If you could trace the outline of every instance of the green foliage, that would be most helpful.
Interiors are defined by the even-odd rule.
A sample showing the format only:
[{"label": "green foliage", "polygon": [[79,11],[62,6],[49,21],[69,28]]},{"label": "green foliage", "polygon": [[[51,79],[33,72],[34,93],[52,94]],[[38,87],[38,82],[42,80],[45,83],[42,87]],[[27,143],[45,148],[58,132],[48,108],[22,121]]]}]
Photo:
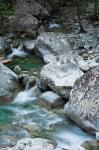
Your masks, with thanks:
[{"label": "green foliage", "polygon": [[1,0],[0,3],[0,14],[9,16],[10,15],[13,13],[12,6],[12,1],[10,0]]}]

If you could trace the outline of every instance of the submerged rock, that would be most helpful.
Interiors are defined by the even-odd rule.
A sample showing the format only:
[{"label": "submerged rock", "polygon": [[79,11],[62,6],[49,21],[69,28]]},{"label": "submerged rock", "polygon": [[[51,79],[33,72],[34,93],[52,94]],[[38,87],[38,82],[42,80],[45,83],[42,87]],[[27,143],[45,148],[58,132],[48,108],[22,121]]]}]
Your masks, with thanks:
[{"label": "submerged rock", "polygon": [[70,94],[70,97],[69,101],[65,106],[65,112],[68,117],[74,121],[81,127],[92,133],[94,133],[99,132],[99,67],[92,69],[86,73],[80,78],[76,81],[72,90]]},{"label": "submerged rock", "polygon": [[8,103],[13,100],[14,95],[17,88],[18,78],[17,80],[17,75],[4,65],[2,64],[0,64],[0,102],[1,104]]},{"label": "submerged rock", "polygon": [[24,138],[26,139],[23,139],[19,141],[18,142],[16,146],[12,148],[6,148],[6,150],[42,150],[40,149],[45,150],[61,150],[63,149],[59,148],[53,144],[50,140],[46,139],[37,138],[33,139],[29,138]]},{"label": "submerged rock", "polygon": [[21,70],[20,66],[16,65],[14,68],[14,72],[18,75],[22,74],[22,70]]},{"label": "submerged rock", "polygon": [[54,92],[52,91],[46,91],[48,92],[44,92],[44,93],[40,95],[39,100],[39,104],[48,108],[55,107],[56,106],[60,106],[64,104],[64,102],[61,96],[60,96]]},{"label": "submerged rock", "polygon": [[75,81],[83,75],[83,73],[79,68],[77,63],[73,60],[65,60],[65,63],[62,59],[62,61],[50,63],[44,66],[42,70],[40,76],[41,74],[41,79],[54,91],[60,95],[65,98],[69,98],[70,92],[73,86]]}]

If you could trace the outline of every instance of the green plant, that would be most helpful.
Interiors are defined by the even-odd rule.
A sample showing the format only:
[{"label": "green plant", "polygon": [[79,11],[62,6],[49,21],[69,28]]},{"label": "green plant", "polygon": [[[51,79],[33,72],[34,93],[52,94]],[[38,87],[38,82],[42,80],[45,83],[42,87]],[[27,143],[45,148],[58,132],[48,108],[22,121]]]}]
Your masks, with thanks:
[{"label": "green plant", "polygon": [[12,0],[1,0],[0,3],[0,14],[3,15],[8,15],[8,16],[12,14],[13,11],[12,6]]}]

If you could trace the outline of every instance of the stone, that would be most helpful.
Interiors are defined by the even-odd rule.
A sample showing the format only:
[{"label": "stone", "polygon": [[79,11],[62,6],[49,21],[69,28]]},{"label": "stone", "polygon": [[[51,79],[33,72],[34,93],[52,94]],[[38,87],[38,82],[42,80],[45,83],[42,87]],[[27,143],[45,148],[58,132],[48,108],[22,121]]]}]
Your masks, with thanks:
[{"label": "stone", "polygon": [[58,106],[62,106],[64,103],[64,102],[61,96],[60,96],[54,92],[52,91],[49,91],[42,93],[39,98],[39,104],[44,107],[51,108]]},{"label": "stone", "polygon": [[99,132],[99,67],[97,67],[90,70],[81,77],[76,81],[71,92],[70,91],[70,96],[69,101],[65,106],[65,112],[68,117],[74,121],[82,128],[88,131],[89,132],[94,133]]},{"label": "stone", "polygon": [[92,27],[89,27],[89,31],[90,29],[92,33],[90,33],[90,31],[85,32],[87,33],[80,33],[78,34],[74,33],[76,34],[73,33],[67,34],[68,39],[72,46],[74,50],[79,50],[77,51],[85,49],[88,51],[96,47],[98,43],[98,38],[95,32]]},{"label": "stone", "polygon": [[30,76],[26,85],[26,89],[29,89],[35,86],[37,80],[36,76]]},{"label": "stone", "polygon": [[8,33],[6,37],[8,39],[14,39],[16,36],[16,34],[12,33]]},{"label": "stone", "polygon": [[37,40],[35,44],[35,54],[42,58],[43,58],[44,62],[47,63],[53,62],[53,61],[57,59],[57,57],[60,57],[60,55],[64,55],[63,56],[68,58],[68,55],[72,54],[74,52],[70,49],[72,49],[70,45],[69,44],[67,37],[67,35],[62,33],[46,32],[43,33],[39,35]]},{"label": "stone", "polygon": [[23,128],[29,131],[33,131],[31,132],[35,131],[39,131],[40,130],[40,126],[35,122],[31,122],[23,126]]},{"label": "stone", "polygon": [[14,17],[9,19],[9,22],[8,31],[11,32],[17,33],[26,32],[26,30],[30,29],[31,30],[35,30],[39,27],[38,26],[39,23],[37,18],[36,18],[32,15],[28,13],[26,14],[21,14],[18,16],[14,16]]},{"label": "stone", "polygon": [[45,32],[45,30],[44,26],[40,26],[38,30],[38,34],[42,34],[41,33]]},{"label": "stone", "polygon": [[21,0],[15,0],[13,3],[13,8],[14,12],[15,12],[13,17],[9,17],[8,30],[10,32],[25,32],[29,29],[33,31],[34,30],[38,29],[39,25],[39,21],[37,20],[40,20],[41,18],[41,20],[46,18],[50,16],[50,8],[51,8],[48,2],[46,0],[45,5],[46,3],[45,7],[44,4],[43,0],[38,1],[32,0],[33,1]]},{"label": "stone", "polygon": [[87,150],[98,150],[99,148],[99,141],[93,140],[95,141],[87,141],[83,144],[82,145],[85,149],[85,150],[89,149]]},{"label": "stone", "polygon": [[12,148],[6,148],[6,150],[42,150],[40,149],[45,150],[61,150],[63,149],[59,148],[52,143],[54,142],[51,142],[51,141],[47,139],[36,138],[32,139],[30,138],[27,138],[23,139],[19,141],[18,141],[16,146]]},{"label": "stone", "polygon": [[30,53],[30,54],[34,54],[34,48],[35,40],[31,40],[33,41],[27,41],[23,43],[23,47],[24,51]]},{"label": "stone", "polygon": [[38,34],[37,35],[37,30],[35,30],[27,29],[26,32],[25,37],[29,38],[36,39]]},{"label": "stone", "polygon": [[96,132],[96,140],[99,141],[99,132]]},{"label": "stone", "polygon": [[88,71],[90,69],[89,66],[88,62],[84,60],[83,59],[81,56],[77,56],[76,60],[77,60],[79,67],[82,71]]},{"label": "stone", "polygon": [[96,63],[99,63],[99,55],[96,59]]},{"label": "stone", "polygon": [[21,73],[23,74],[19,74],[18,76],[18,80],[20,84],[23,84],[21,85],[25,88],[27,84],[29,79],[29,75],[27,74]]},{"label": "stone", "polygon": [[0,64],[0,104],[8,103],[12,101],[13,101],[14,96],[17,88],[18,80],[17,76],[14,72],[4,65],[2,64]]},{"label": "stone", "polygon": [[37,85],[39,89],[43,91],[47,91],[48,90],[48,86],[44,81],[40,79],[41,80],[37,81]]},{"label": "stone", "polygon": [[37,1],[34,0],[26,2],[28,1],[26,0],[17,0],[14,2],[14,6],[15,14],[16,16],[20,16],[24,14],[24,15],[28,14],[32,14],[30,15],[34,16],[39,19],[43,19],[50,16],[50,8],[51,8],[47,0],[45,3],[46,4],[44,7],[44,1],[43,0]]},{"label": "stone", "polygon": [[55,92],[62,96],[63,97],[67,99],[69,98],[70,92],[76,80],[82,76],[83,74],[83,73],[79,68],[78,64],[73,60],[72,59],[68,60],[70,59],[64,61],[62,58],[61,61],[59,61],[47,64],[48,65],[45,65],[41,71],[40,75],[42,80]]},{"label": "stone", "polygon": [[13,39],[13,48],[18,48],[19,47],[21,43],[19,39],[15,39],[14,41]]},{"label": "stone", "polygon": [[11,53],[12,52],[10,44],[4,39],[5,38],[0,37],[0,54],[6,54],[6,55]]},{"label": "stone", "polygon": [[21,70],[20,66],[16,65],[14,68],[14,72],[18,75],[22,74],[22,70]]}]

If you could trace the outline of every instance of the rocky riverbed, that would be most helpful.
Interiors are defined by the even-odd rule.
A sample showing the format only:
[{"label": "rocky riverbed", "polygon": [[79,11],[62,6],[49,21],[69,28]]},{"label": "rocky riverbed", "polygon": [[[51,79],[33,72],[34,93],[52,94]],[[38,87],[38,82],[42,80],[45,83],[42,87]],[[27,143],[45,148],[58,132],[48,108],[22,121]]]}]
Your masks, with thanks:
[{"label": "rocky riverbed", "polygon": [[85,31],[84,33],[80,33],[75,8],[67,3],[65,7],[60,8],[60,11],[51,16],[52,8],[48,0],[43,6],[42,0],[39,2],[34,0],[30,2],[25,0],[15,0],[14,9],[15,12],[13,16],[4,16],[0,17],[0,21],[4,23],[3,29],[6,33],[0,36],[0,150],[40,150],[41,148],[45,150],[99,150],[99,25],[99,21],[95,21],[91,22],[88,18],[89,14],[93,11],[93,5],[91,4],[87,6],[85,15],[82,14],[82,24]]}]

